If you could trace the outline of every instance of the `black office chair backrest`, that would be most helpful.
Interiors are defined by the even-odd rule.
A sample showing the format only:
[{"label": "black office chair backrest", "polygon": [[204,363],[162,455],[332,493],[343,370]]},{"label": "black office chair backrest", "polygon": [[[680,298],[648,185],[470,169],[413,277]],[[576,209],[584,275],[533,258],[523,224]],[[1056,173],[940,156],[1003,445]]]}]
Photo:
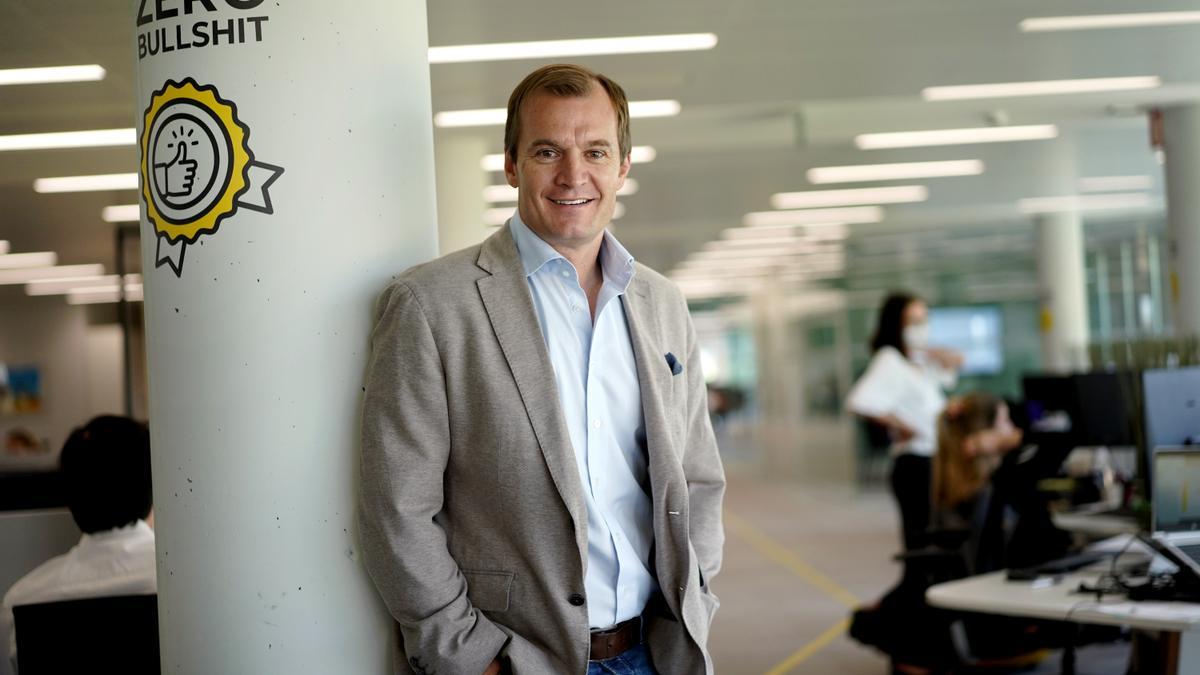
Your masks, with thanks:
[{"label": "black office chair backrest", "polygon": [[131,675],[156,675],[160,674],[158,632],[157,595],[127,595],[17,606],[13,608],[17,648],[17,663],[20,675],[59,675],[64,673],[119,672]]}]

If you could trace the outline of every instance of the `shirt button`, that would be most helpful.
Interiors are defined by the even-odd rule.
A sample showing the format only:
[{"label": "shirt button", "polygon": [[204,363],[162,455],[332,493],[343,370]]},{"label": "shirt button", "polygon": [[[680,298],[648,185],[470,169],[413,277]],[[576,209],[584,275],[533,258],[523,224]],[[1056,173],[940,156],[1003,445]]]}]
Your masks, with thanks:
[{"label": "shirt button", "polygon": [[561,275],[566,278],[570,278],[570,272],[565,269],[561,271]]},{"label": "shirt button", "polygon": [[568,598],[569,604],[576,607],[584,605],[585,601],[584,596],[578,593],[572,593]]},{"label": "shirt button", "polygon": [[592,428],[597,429],[601,428],[602,424],[601,420],[597,418],[592,420]]}]

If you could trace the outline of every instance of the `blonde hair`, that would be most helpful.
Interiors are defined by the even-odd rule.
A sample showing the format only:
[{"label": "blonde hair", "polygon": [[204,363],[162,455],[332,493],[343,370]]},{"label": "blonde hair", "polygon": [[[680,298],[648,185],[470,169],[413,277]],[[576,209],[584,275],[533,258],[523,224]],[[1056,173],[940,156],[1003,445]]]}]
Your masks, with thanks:
[{"label": "blonde hair", "polygon": [[1001,461],[999,457],[992,455],[968,455],[966,447],[967,438],[974,433],[994,426],[1002,400],[990,394],[974,391],[948,406],[938,418],[938,445],[933,464],[933,501],[935,508],[949,510],[975,497],[983,488]]},{"label": "blonde hair", "polygon": [[504,138],[505,152],[515,161],[521,126],[521,107],[527,97],[539,92],[546,92],[558,97],[586,97],[591,93],[593,86],[598,85],[609,97],[617,117],[617,138],[622,161],[629,156],[631,149],[631,137],[627,96],[622,88],[608,77],[581,66],[570,64],[553,64],[538,69],[526,76],[511,93],[507,108],[507,116]]}]

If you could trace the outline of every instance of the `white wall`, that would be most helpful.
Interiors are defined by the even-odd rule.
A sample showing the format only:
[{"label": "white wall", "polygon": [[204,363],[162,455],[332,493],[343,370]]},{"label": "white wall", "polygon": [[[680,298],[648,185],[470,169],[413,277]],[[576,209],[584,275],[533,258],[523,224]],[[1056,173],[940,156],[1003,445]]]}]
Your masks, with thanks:
[{"label": "white wall", "polygon": [[0,362],[16,365],[35,365],[41,372],[42,409],[39,413],[0,417],[0,432],[19,426],[27,429],[48,442],[51,449],[57,452],[71,430],[97,414],[122,411],[121,384],[121,347],[119,327],[115,325],[89,326],[87,308],[67,305],[62,296],[29,297],[0,297]]}]

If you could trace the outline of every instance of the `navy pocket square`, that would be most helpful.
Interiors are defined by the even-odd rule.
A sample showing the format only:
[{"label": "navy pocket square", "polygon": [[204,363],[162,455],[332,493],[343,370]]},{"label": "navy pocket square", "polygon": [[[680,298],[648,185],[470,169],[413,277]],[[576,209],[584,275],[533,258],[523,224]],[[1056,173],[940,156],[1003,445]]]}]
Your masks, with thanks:
[{"label": "navy pocket square", "polygon": [[683,370],[683,364],[677,359],[673,353],[668,352],[665,356],[667,363],[671,370],[672,376],[681,374]]}]

